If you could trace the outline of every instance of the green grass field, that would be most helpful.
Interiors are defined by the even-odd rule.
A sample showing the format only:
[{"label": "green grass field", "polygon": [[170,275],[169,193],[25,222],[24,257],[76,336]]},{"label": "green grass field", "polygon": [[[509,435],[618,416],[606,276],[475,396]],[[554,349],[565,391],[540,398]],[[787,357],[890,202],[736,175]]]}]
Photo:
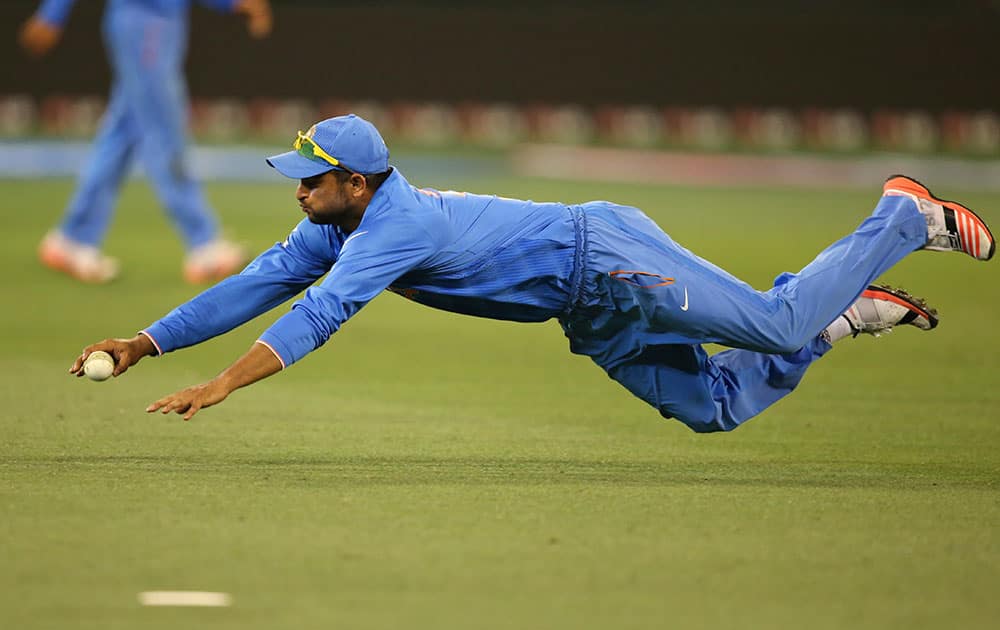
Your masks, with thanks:
[{"label": "green grass field", "polygon": [[[107,336],[129,336],[196,292],[180,281],[181,247],[144,183],[128,184],[106,249],[123,260],[124,277],[112,286],[82,287],[35,264],[36,243],[60,214],[72,183],[63,181],[0,181],[6,247],[2,251],[4,308],[0,312],[0,405],[0,628],[200,628],[686,628],[994,628],[1000,613],[1000,328],[1000,262],[977,263],[963,256],[923,253],[908,258],[884,279],[927,297],[941,311],[942,325],[931,334],[905,328],[886,338],[845,341],[811,370],[800,390],[733,434],[696,435],[676,421],[665,421],[585,359],[571,354],[557,324],[523,325],[474,319],[426,309],[389,294],[372,302],[322,349],[282,374],[237,393],[189,422],[143,412],[148,403],[181,387],[211,378],[248,347],[263,328],[287,307],[202,346],[143,362],[119,380],[97,384],[65,373],[82,346]],[[570,202],[601,198],[641,206],[681,243],[764,289],[780,271],[798,269],[826,244],[851,230],[869,212],[878,192],[709,190],[503,179],[442,179],[413,183]],[[281,239],[300,218],[290,186],[214,184],[207,189],[232,235],[258,251]],[[230,609],[143,608],[136,595],[147,590],[224,590],[235,597]],[[1000,195],[962,194],[961,198],[1000,226]]]}]

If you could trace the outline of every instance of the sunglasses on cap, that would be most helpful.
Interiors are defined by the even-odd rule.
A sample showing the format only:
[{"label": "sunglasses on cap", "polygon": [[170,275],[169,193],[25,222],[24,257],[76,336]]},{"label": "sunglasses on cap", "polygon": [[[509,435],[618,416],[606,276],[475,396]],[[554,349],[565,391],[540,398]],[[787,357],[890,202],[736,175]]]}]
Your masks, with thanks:
[{"label": "sunglasses on cap", "polygon": [[318,158],[333,166],[353,174],[358,173],[345,165],[336,158],[330,155],[300,130],[293,144],[293,148],[301,155],[309,159],[314,159]]}]

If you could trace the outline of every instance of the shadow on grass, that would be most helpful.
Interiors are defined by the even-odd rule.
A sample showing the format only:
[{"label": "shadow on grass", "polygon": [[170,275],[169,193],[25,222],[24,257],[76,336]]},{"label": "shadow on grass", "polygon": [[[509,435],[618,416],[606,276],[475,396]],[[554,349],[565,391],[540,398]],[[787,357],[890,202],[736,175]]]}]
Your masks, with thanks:
[{"label": "shadow on grass", "polygon": [[679,485],[893,489],[898,490],[938,487],[995,488],[999,482],[995,469],[968,463],[920,463],[841,461],[806,462],[798,461],[658,462],[648,461],[632,462],[571,459],[468,457],[387,457],[371,456],[339,457],[267,457],[257,458],[111,454],[44,457],[9,458],[0,462],[0,469],[29,471],[44,468],[51,474],[84,472],[88,470],[129,475],[138,473],[235,477],[257,481],[280,481],[294,485],[325,487],[377,485],[395,486],[446,485],[569,485],[602,484],[630,486],[662,486]]}]

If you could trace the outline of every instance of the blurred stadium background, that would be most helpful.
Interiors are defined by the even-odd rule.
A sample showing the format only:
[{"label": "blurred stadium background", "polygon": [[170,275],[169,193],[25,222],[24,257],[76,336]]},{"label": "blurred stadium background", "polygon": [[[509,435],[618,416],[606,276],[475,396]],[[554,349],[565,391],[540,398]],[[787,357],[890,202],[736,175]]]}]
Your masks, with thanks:
[{"label": "blurred stadium background", "polygon": [[[439,149],[471,147],[508,152],[513,165],[532,174],[679,181],[689,172],[697,183],[733,183],[733,177],[755,183],[870,185],[895,163],[918,175],[932,170],[940,183],[996,189],[1000,182],[995,160],[1000,154],[1000,82],[989,79],[1000,64],[997,0],[962,0],[951,3],[897,0],[802,3],[790,0],[745,3],[717,0],[694,3],[627,0],[620,3],[551,1],[379,2],[362,7],[348,2],[285,0],[275,3],[275,33],[263,42],[244,37],[240,22],[204,9],[194,11],[188,68],[194,137],[202,144],[285,143],[291,131],[324,117],[354,110],[377,123],[393,148]],[[51,159],[42,166],[27,139],[89,139],[101,114],[109,78],[97,35],[102,2],[85,2],[76,7],[64,41],[48,59],[29,62],[16,48],[13,32],[1,43],[0,134],[4,141],[0,173],[54,175],[74,173],[74,153],[54,174]],[[772,159],[656,164],[623,149],[766,155]],[[205,176],[269,177],[265,169],[247,170],[244,162],[196,159]],[[2,23],[16,26],[34,9],[34,0],[11,0],[0,7]],[[574,148],[572,152],[551,151],[538,146]],[[593,167],[618,162],[617,170]]]}]

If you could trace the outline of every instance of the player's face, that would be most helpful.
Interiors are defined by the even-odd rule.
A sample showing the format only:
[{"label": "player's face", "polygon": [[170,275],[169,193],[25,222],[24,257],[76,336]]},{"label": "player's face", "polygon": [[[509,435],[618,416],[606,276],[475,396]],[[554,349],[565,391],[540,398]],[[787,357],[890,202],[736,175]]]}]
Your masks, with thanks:
[{"label": "player's face", "polygon": [[363,208],[359,210],[355,193],[357,187],[352,177],[342,181],[331,171],[315,176],[302,179],[296,190],[296,198],[311,222],[317,224],[333,224],[352,231],[358,224],[363,213]]}]

